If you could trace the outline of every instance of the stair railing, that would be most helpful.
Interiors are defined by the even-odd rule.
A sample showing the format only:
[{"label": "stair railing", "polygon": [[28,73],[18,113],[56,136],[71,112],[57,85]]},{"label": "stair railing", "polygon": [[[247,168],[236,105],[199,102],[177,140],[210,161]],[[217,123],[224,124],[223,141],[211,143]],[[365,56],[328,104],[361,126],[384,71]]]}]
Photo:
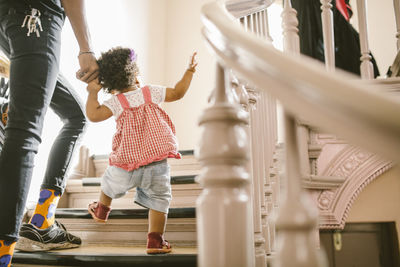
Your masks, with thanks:
[{"label": "stair railing", "polygon": [[[242,85],[246,90],[248,97],[247,109],[250,117],[249,132],[251,153],[249,170],[251,175],[253,212],[253,217],[255,248],[255,262],[256,266],[266,266],[266,256],[269,257],[274,253],[275,246],[274,241],[274,222],[271,217],[277,206],[273,203],[274,197],[279,191],[273,184],[270,179],[270,169],[277,140],[277,123],[276,100],[267,93],[263,92],[241,80]],[[268,16],[268,8],[272,3],[272,1],[250,1],[228,1],[226,7],[230,14],[234,15],[236,19],[240,21],[246,31],[253,33],[266,43],[271,43],[272,39],[269,33]]]},{"label": "stair railing", "polygon": [[[256,88],[248,83],[234,77],[236,89],[240,88],[244,91],[235,94],[246,95],[242,110],[249,116],[249,123],[245,125],[246,135],[249,139],[249,149],[248,162],[242,166],[250,175],[247,185],[241,187],[247,195],[251,201],[250,212],[253,216],[250,222],[250,228],[253,233],[249,238],[253,244],[249,259],[243,261],[227,261],[211,264],[212,257],[199,258],[200,262],[204,261],[204,266],[249,266],[243,264],[248,260],[252,261],[252,266],[266,267],[266,257],[272,253],[274,248],[274,241],[273,236],[274,222],[270,216],[275,208],[273,193],[275,188],[269,178],[273,155],[277,139],[276,101],[267,92],[261,92]],[[246,1],[227,1],[226,6],[235,19],[243,25],[245,30],[254,34],[266,43],[272,41],[269,33],[267,8],[273,1],[248,0]],[[229,85],[224,90],[232,91],[232,73],[227,69],[221,74]],[[236,243],[232,243],[233,247],[229,247],[229,252],[235,255],[240,255],[248,248],[238,247]],[[203,173],[199,179],[203,186],[207,188],[208,173]],[[202,120],[205,128],[205,135],[213,126]],[[202,201],[204,193],[199,199],[200,207],[208,205]],[[235,196],[225,194],[225,200],[230,199],[229,204]],[[229,97],[227,99],[229,103],[235,105],[234,100]],[[203,224],[199,224],[199,232],[203,229]],[[199,245],[203,240],[199,234]],[[247,233],[246,229],[241,229],[240,232]],[[207,252],[212,254],[215,250],[211,249]],[[236,123],[242,125],[242,121]],[[215,92],[214,97],[219,94]],[[200,148],[200,155],[203,148]],[[243,228],[248,228],[245,224]],[[227,233],[227,238],[231,235]],[[207,190],[207,194],[211,193]]]},{"label": "stair railing", "polygon": [[301,176],[300,172],[295,117],[305,118],[311,124],[346,139],[355,144],[382,155],[395,161],[400,161],[400,122],[397,117],[400,104],[378,92],[375,84],[364,81],[355,81],[355,77],[339,70],[334,73],[325,72],[323,64],[299,55],[288,55],[278,51],[258,37],[245,31],[242,27],[227,10],[223,0],[205,5],[202,10],[204,27],[203,33],[206,40],[217,59],[217,85],[211,106],[205,111],[200,123],[204,130],[199,151],[199,159],[202,165],[202,173],[199,179],[204,188],[197,205],[198,240],[199,252],[199,266],[255,266],[254,250],[253,221],[249,189],[248,161],[250,154],[249,139],[247,133],[248,114],[234,101],[229,76],[230,71],[262,92],[267,92],[281,101],[285,110],[286,156],[285,180],[287,184],[285,193],[286,201],[281,206],[278,220],[279,238],[279,247],[274,266],[323,266],[323,262],[316,248],[315,233],[317,227],[315,210],[311,206],[301,189]]}]

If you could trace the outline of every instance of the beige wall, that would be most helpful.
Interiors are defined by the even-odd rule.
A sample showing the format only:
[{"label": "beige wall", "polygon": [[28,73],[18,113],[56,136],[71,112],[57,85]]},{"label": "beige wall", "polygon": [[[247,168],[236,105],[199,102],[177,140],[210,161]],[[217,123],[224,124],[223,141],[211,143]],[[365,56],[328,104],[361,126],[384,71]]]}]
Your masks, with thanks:
[{"label": "beige wall", "polygon": [[202,24],[200,18],[200,12],[202,5],[211,0],[198,0],[194,1],[182,0],[168,0],[167,10],[166,31],[167,35],[166,46],[166,62],[165,71],[166,77],[165,84],[173,87],[177,81],[181,78],[189,62],[189,58],[192,52],[197,50],[199,64],[191,85],[190,89],[183,99],[177,102],[163,104],[163,106],[174,122],[176,126],[177,135],[180,145],[180,149],[193,149],[197,146],[200,136],[200,130],[198,126],[198,121],[200,116],[207,105],[207,99],[213,88],[215,83],[215,61],[206,46],[201,33]]},{"label": "beige wall", "polygon": [[400,243],[400,174],[400,168],[390,170],[379,177],[365,188],[360,194],[351,207],[347,222],[396,222],[398,237]]}]

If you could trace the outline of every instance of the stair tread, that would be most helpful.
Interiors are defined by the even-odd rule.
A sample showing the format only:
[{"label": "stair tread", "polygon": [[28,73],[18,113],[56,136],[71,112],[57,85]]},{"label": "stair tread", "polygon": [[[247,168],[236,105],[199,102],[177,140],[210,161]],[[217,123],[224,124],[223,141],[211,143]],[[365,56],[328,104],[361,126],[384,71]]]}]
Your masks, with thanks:
[{"label": "stair tread", "polygon": [[[114,209],[110,212],[109,219],[147,219],[148,215],[148,209]],[[58,218],[86,218],[91,219],[91,216],[86,209],[65,208],[63,209],[57,209],[56,216]],[[169,208],[168,218],[195,218],[196,216],[194,207],[187,208]]]},{"label": "stair tread", "polygon": [[157,255],[147,255],[144,246],[133,246],[98,244],[85,244],[80,247],[72,249],[44,252],[29,253],[17,251],[14,253],[13,262],[15,266],[22,266],[20,264],[36,264],[41,266],[45,265],[54,266],[64,265],[65,266],[152,266],[196,266],[197,248],[193,247],[173,247],[173,251],[169,254]]}]

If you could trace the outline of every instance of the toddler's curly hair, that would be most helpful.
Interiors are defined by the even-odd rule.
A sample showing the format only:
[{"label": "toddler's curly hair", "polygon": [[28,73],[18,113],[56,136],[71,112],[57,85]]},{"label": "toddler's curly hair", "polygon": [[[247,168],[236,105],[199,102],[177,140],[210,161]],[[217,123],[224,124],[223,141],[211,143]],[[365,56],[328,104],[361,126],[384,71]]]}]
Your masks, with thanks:
[{"label": "toddler's curly hair", "polygon": [[136,63],[136,57],[135,53],[132,49],[128,48],[119,47],[115,47],[101,54],[101,57],[97,61],[99,68],[99,80],[102,85],[105,92],[110,93],[114,91],[121,91],[135,84],[135,80],[137,75],[139,75],[139,70]]}]

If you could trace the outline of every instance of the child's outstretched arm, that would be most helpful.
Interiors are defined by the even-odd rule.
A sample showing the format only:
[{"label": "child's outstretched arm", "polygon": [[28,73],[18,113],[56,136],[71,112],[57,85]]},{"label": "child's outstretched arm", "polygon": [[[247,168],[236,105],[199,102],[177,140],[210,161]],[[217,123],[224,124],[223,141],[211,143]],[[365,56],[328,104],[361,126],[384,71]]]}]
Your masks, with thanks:
[{"label": "child's outstretched arm", "polygon": [[168,88],[166,89],[166,93],[165,102],[172,102],[181,99],[186,93],[190,85],[193,75],[196,70],[197,65],[196,58],[195,58],[197,54],[196,52],[192,55],[188,69],[185,72],[181,80],[176,84],[174,88]]},{"label": "child's outstretched arm", "polygon": [[86,104],[86,114],[88,119],[93,122],[98,122],[103,121],[109,118],[113,115],[111,110],[107,107],[104,105],[100,105],[98,101],[98,93],[101,89],[103,87],[99,84],[97,79],[96,79],[91,82],[87,85],[88,96]]}]

